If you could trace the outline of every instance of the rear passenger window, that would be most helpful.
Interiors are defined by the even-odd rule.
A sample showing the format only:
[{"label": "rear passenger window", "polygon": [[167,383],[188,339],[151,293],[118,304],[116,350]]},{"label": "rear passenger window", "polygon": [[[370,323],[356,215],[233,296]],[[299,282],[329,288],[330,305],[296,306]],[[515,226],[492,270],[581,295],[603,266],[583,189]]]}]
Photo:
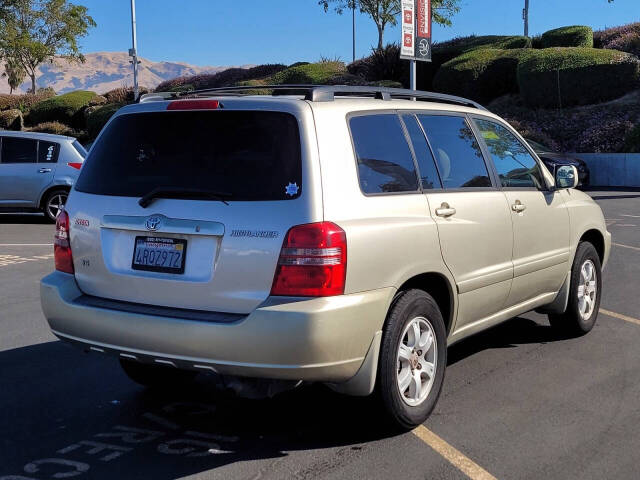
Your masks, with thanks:
[{"label": "rear passenger window", "polygon": [[395,192],[414,192],[418,190],[418,180],[413,158],[399,118],[396,114],[380,114],[353,117],[349,122],[357,157],[359,178],[361,189],[366,194],[388,193]]},{"label": "rear passenger window", "polygon": [[38,163],[56,163],[58,158],[59,144],[53,142],[43,141],[39,141]]},{"label": "rear passenger window", "polygon": [[36,163],[37,157],[37,141],[35,140],[13,137],[2,137],[2,147],[0,159],[1,163]]},{"label": "rear passenger window", "polygon": [[490,153],[503,187],[534,187],[542,190],[545,185],[539,165],[523,144],[505,127],[497,123],[487,120],[475,119],[476,124]]},{"label": "rear passenger window", "polygon": [[418,115],[419,120],[423,127],[433,150],[443,184],[445,189],[466,188],[479,188],[492,186],[479,143],[463,117],[455,116],[431,115]]},{"label": "rear passenger window", "polygon": [[435,161],[426,140],[423,132],[414,115],[403,115],[403,119],[411,140],[418,165],[423,189],[438,189],[442,188],[435,164]]}]

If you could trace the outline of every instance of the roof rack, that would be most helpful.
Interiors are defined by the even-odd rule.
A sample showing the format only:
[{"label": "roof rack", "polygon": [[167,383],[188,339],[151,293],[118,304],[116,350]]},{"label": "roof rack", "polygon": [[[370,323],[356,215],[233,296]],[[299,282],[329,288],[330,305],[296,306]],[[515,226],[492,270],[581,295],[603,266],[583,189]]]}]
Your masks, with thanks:
[{"label": "roof rack", "polygon": [[184,98],[190,98],[213,95],[218,96],[232,96],[251,95],[258,91],[270,90],[272,96],[293,95],[301,95],[306,100],[314,102],[331,102],[337,97],[370,97],[381,100],[401,99],[445,103],[486,110],[483,106],[471,100],[460,97],[438,93],[395,88],[363,86],[328,85],[261,85],[259,86],[238,86],[214,88],[180,92],[160,92],[143,95],[140,99],[140,103]]}]

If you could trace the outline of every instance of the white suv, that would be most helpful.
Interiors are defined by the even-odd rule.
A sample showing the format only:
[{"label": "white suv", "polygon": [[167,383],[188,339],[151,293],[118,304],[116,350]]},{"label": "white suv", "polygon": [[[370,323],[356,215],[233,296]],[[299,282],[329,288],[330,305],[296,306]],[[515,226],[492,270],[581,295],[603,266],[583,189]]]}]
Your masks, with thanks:
[{"label": "white suv", "polygon": [[601,267],[607,262],[611,241],[601,210],[586,194],[573,189],[578,181],[575,166],[560,167],[555,180],[524,140],[504,121],[469,100],[443,95],[381,88],[288,86],[262,96],[237,88],[190,93],[186,99],[177,94],[152,95],[119,111],[97,139],[57,225],[55,244],[56,272],[41,280],[42,308],[54,334],[87,350],[117,355],[126,373],[140,384],[155,385],[210,372],[241,379],[260,378],[297,386],[301,381],[323,382],[343,393],[368,396],[377,388],[387,412],[397,425],[407,429],[424,421],[433,409],[443,385],[448,345],[534,308],[547,313],[553,326],[578,335],[589,331],[596,321],[601,295]]}]

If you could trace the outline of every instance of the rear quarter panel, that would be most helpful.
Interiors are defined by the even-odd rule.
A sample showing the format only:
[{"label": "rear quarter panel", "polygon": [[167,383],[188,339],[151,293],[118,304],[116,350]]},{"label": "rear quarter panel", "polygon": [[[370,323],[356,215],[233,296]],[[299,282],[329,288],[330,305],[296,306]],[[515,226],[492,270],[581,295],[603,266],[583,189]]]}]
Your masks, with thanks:
[{"label": "rear quarter panel", "polygon": [[314,105],[314,109],[322,176],[324,213],[325,220],[334,222],[346,230],[348,246],[348,263],[345,293],[354,293],[388,287],[400,288],[406,281],[417,275],[425,273],[439,273],[447,279],[450,286],[455,284],[442,259],[436,225],[430,215],[427,197],[423,193],[365,196],[361,191],[358,178],[355,154],[347,121],[348,112],[331,105]]}]

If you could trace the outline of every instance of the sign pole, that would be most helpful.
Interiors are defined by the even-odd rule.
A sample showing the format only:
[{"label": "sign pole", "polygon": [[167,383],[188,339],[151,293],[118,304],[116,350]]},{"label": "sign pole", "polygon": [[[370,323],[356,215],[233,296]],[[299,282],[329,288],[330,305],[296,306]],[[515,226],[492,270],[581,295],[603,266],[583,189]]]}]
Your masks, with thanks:
[{"label": "sign pole", "polygon": [[417,64],[416,60],[411,60],[410,63],[410,89],[415,91],[416,89],[417,91]]},{"label": "sign pole", "polygon": [[356,11],[356,7],[355,0],[354,0],[352,6],[352,20],[353,42],[353,62],[355,62],[356,58],[356,17],[355,15]]},{"label": "sign pole", "polygon": [[133,69],[134,83],[134,101],[137,101],[139,96],[138,75],[137,43],[136,15],[135,0],[131,0],[131,11],[132,33],[132,49],[130,49],[129,54],[132,58]]}]

